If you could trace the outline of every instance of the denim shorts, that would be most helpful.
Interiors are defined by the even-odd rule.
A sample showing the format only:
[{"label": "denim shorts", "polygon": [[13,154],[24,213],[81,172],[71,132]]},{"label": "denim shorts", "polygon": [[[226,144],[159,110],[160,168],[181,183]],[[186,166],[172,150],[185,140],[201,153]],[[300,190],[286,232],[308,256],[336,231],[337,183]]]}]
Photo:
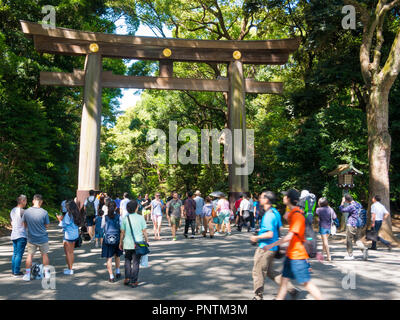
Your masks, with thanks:
[{"label": "denim shorts", "polygon": [[100,239],[103,238],[104,235],[104,231],[102,230],[99,231],[99,230],[96,231],[95,229],[95,237],[96,239]]},{"label": "denim shorts", "polygon": [[286,257],[284,261],[284,269],[283,267],[282,277],[293,279],[295,279],[299,284],[303,284],[309,282],[311,278],[309,270],[310,266],[310,264],[306,261],[308,260],[292,260],[287,257]]},{"label": "denim shorts", "polygon": [[78,239],[78,238],[74,240],[69,240],[64,237],[63,241],[71,243],[75,243]]},{"label": "denim shorts", "polygon": [[331,233],[331,229],[329,228],[324,228],[320,227],[319,229],[319,233],[322,235],[327,234],[329,235]]}]

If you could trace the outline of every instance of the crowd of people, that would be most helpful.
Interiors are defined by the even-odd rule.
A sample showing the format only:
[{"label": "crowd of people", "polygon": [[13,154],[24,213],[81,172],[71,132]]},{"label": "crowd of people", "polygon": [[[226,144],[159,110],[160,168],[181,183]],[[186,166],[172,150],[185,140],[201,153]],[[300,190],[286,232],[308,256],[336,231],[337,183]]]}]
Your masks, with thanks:
[{"label": "crowd of people", "polygon": [[[294,280],[303,286],[316,299],[322,299],[321,291],[311,282],[309,258],[315,255],[307,242],[316,236],[307,234],[312,228],[314,216],[318,216],[319,231],[322,242],[322,252],[328,261],[332,260],[328,240],[330,234],[335,234],[339,223],[335,210],[330,206],[328,200],[323,197],[316,201],[316,197],[305,189],[300,193],[292,188],[283,194],[283,204],[287,208],[283,217],[289,225],[288,233],[281,238],[282,217],[276,207],[276,195],[270,191],[263,191],[260,195],[242,194],[240,198],[231,205],[224,193],[212,194],[203,198],[200,191],[186,193],[185,199],[181,199],[181,195],[174,191],[164,201],[157,191],[152,199],[148,194],[130,200],[129,193],[124,193],[121,200],[118,196],[113,199],[104,193],[96,194],[92,189],[80,210],[75,200],[64,200],[61,204],[60,214],[57,219],[63,232],[63,244],[67,268],[63,270],[65,275],[74,275],[74,248],[81,246],[83,234],[96,248],[101,246],[101,257],[105,258],[110,283],[121,278],[120,257],[124,254],[125,268],[124,286],[138,287],[139,268],[148,251],[149,239],[146,229],[151,218],[155,241],[161,240],[162,221],[165,214],[172,234],[171,241],[176,241],[184,219],[185,223],[183,235],[187,239],[191,228],[190,240],[198,234],[203,237],[225,234],[230,237],[235,226],[238,233],[244,228],[251,233],[250,240],[256,247],[252,272],[255,300],[263,299],[264,283],[266,276],[281,286],[276,299],[284,299],[288,291],[294,299],[299,291],[289,280]],[[47,229],[50,223],[48,212],[42,208],[43,200],[41,195],[35,194],[30,208],[26,209],[27,197],[21,194],[17,200],[17,206],[10,211],[12,226],[11,239],[13,243],[12,274],[16,277],[22,276],[23,281],[31,281],[32,256],[39,250],[42,256],[43,276],[50,277],[49,264],[49,243]],[[362,217],[365,212],[361,204],[347,194],[343,198],[339,210],[345,218],[347,255],[344,259],[353,260],[353,241],[362,252],[363,259],[368,260],[368,251],[377,249],[377,241],[381,242],[391,250],[391,244],[378,236],[368,249],[361,240],[362,232],[366,223]],[[375,195],[371,208],[371,226],[378,235],[384,219],[388,218],[390,212],[381,204],[379,195]],[[281,274],[274,269],[274,260],[285,257]],[[21,262],[26,246],[27,252],[25,274],[21,270]],[[112,265],[113,258],[115,265],[115,274]],[[324,256],[320,254],[319,259],[323,260]],[[285,253],[281,251],[287,246]]]}]

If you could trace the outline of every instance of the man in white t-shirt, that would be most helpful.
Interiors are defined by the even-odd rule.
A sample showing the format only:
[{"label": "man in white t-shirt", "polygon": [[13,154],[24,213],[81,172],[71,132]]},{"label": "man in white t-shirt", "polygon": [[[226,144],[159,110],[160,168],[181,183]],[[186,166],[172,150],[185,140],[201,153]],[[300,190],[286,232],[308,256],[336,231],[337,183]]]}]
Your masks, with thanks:
[{"label": "man in white t-shirt", "polygon": [[[376,195],[372,198],[371,215],[371,227],[375,229],[376,232],[379,236],[379,231],[382,225],[383,221],[389,217],[389,213],[385,207],[385,206],[381,204],[381,200],[380,196]],[[388,250],[391,251],[391,246],[390,242],[387,241],[378,236],[377,240],[381,242],[388,247]],[[373,250],[377,250],[376,243],[376,241],[372,241],[372,246],[368,249]]]},{"label": "man in white t-shirt", "polygon": [[27,237],[25,228],[23,223],[23,219],[24,209],[27,204],[27,197],[24,195],[20,195],[17,199],[17,207],[13,208],[10,214],[11,222],[12,226],[11,239],[13,243],[12,269],[13,277],[18,277],[24,275],[20,270],[21,263],[27,242]]},{"label": "man in white t-shirt", "polygon": [[127,207],[127,203],[130,201],[129,196],[129,195],[126,191],[123,195],[123,200],[121,200],[120,205],[120,214],[122,218],[123,218],[128,215]]},{"label": "man in white t-shirt", "polygon": [[249,200],[249,194],[244,192],[242,202],[241,200],[239,208],[240,210],[239,226],[238,228],[240,232],[243,225],[245,225],[248,227],[248,232],[252,231],[253,232],[255,231],[253,210],[252,212],[251,208],[251,204]]}]

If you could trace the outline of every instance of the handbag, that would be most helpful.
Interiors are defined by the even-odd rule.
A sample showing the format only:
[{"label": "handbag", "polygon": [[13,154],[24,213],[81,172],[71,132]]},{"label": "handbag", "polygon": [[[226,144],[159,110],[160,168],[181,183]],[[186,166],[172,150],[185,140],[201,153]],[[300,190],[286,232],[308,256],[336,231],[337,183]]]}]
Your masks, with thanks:
[{"label": "handbag", "polygon": [[136,241],[131,223],[130,218],[130,216],[127,217],[127,218],[130,228],[132,237],[135,244],[136,245],[135,250],[136,250],[136,254],[141,255],[146,255],[151,252],[150,251],[148,248],[148,244],[145,242],[144,241],[140,242],[136,242]]},{"label": "handbag", "polygon": [[378,236],[377,232],[373,229],[371,229],[366,231],[366,238],[367,240],[371,240],[377,242],[378,240]]},{"label": "handbag", "polygon": [[[118,234],[108,234],[109,224],[112,220],[110,219],[109,223],[106,223],[107,229],[104,236],[104,240],[105,244],[110,245],[115,245],[119,244],[120,240],[120,235]],[[117,215],[118,220],[119,222],[119,218]]]},{"label": "handbag", "polygon": [[331,207],[331,227],[330,234],[332,235],[336,235],[337,231],[337,229],[333,219],[333,210]]},{"label": "handbag", "polygon": [[82,238],[80,234],[79,235],[75,242],[75,248],[81,247],[82,243]]}]

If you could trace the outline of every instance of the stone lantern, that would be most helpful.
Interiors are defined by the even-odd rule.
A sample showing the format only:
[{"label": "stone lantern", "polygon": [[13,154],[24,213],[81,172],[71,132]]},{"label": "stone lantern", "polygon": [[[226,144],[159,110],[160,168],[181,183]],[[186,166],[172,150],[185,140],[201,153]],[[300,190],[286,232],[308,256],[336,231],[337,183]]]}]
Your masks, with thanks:
[{"label": "stone lantern", "polygon": [[[357,175],[362,175],[363,173],[355,168],[350,164],[342,164],[337,167],[337,169],[329,173],[329,175],[334,176],[338,176],[338,187],[342,189],[343,191],[343,196],[344,196],[349,193],[350,189],[355,187],[354,180],[354,176]],[[347,214],[343,214],[341,220],[341,228],[340,232],[344,230],[347,222]]]},{"label": "stone lantern", "polygon": [[354,180],[354,176],[357,175],[362,175],[363,173],[355,168],[351,165],[347,164],[343,164],[338,166],[338,168],[333,171],[329,173],[329,175],[334,176],[338,176],[338,187],[342,189],[343,189],[343,195],[348,193],[350,189],[355,187]]}]

